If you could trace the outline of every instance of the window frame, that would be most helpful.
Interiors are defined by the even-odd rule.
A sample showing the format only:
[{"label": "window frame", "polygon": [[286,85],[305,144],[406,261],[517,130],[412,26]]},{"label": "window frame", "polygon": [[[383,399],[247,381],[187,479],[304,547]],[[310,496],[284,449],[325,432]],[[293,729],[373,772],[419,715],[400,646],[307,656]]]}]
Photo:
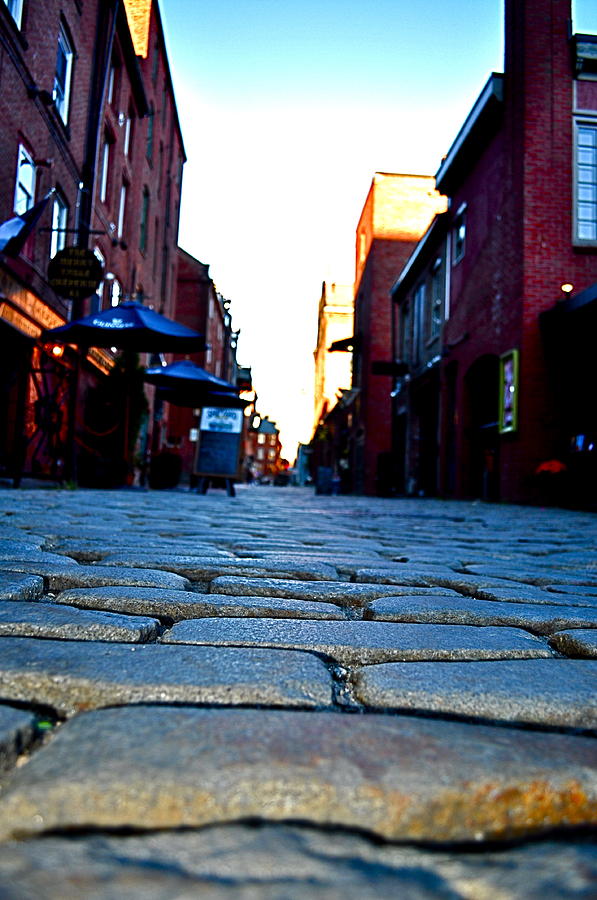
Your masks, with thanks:
[{"label": "window frame", "polygon": [[21,31],[23,14],[23,0],[3,0],[4,4],[7,8],[8,13],[13,20],[17,28]]},{"label": "window frame", "polygon": [[453,234],[453,249],[452,262],[454,266],[463,259],[466,253],[467,227],[467,204],[463,203],[457,211],[454,217],[452,230]]},{"label": "window frame", "polygon": [[54,193],[52,211],[52,227],[49,252],[51,259],[61,250],[66,246],[66,229],[68,226],[68,221],[70,208],[68,203],[62,192],[57,189]]},{"label": "window frame", "polygon": [[[597,247],[597,118],[582,116],[574,120],[573,165],[573,195],[572,199],[573,217],[573,245],[581,247]],[[579,140],[581,129],[591,130],[593,134],[593,162],[586,164],[588,168],[593,168],[593,181],[580,181],[580,169],[583,164],[579,158],[579,154],[582,146]],[[581,202],[593,207],[592,219],[581,219],[580,214]],[[593,237],[582,237],[579,232],[583,221],[588,222],[593,228]],[[581,200],[579,193],[582,185],[587,185],[593,192],[593,198],[588,200]]]},{"label": "window frame", "polygon": [[119,199],[117,229],[117,237],[120,241],[123,239],[125,228],[126,211],[128,192],[128,184],[124,180],[120,186]]},{"label": "window frame", "polygon": [[[21,141],[18,146],[17,161],[13,206],[14,211],[17,215],[21,215],[33,206],[35,202],[36,180],[36,167],[33,155],[25,145]],[[19,176],[24,166],[31,173],[30,182],[25,183],[24,179]],[[24,208],[20,200],[25,197],[25,203]]]},{"label": "window frame", "polygon": [[[75,52],[73,44],[64,22],[60,22],[58,35],[56,60],[54,77],[53,98],[55,108],[64,124],[68,123],[69,115]],[[62,50],[65,60],[64,84],[61,84],[61,78],[59,70],[60,51]],[[62,92],[62,96],[58,93],[58,88]]]}]

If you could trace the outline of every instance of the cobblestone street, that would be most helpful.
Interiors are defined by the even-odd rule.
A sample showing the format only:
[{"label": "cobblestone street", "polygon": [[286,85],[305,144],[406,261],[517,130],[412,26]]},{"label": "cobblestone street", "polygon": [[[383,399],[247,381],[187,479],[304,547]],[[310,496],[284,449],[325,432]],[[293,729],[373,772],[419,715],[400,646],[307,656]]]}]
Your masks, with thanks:
[{"label": "cobblestone street", "polygon": [[597,889],[597,856],[591,830],[597,822],[597,701],[597,517],[590,513],[478,503],[315,496],[312,489],[240,486],[234,499],[215,489],[205,496],[184,492],[0,489],[0,897],[5,900],[36,898],[292,898],[511,898],[594,897]]}]

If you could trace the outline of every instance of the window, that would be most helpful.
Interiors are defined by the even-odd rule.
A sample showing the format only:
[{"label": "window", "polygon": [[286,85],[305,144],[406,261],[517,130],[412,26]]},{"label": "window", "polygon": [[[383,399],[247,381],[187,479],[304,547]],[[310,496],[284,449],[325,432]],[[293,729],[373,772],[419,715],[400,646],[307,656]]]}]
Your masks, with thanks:
[{"label": "window", "polygon": [[575,240],[582,242],[597,242],[597,124],[579,123],[576,130],[575,173]]},{"label": "window", "polygon": [[438,336],[440,332],[443,318],[443,291],[442,260],[439,256],[432,267],[431,296],[431,301],[429,331],[430,338],[434,338]]},{"label": "window", "polygon": [[159,47],[157,41],[154,46],[152,64],[152,76],[151,74],[153,84],[155,85],[157,80],[158,74],[159,63],[160,53]]},{"label": "window", "polygon": [[66,244],[66,231],[68,220],[68,204],[62,195],[58,192],[55,192],[54,197],[52,216],[52,228],[50,246],[50,258],[54,257],[58,251],[62,250]]},{"label": "window", "polygon": [[[105,283],[103,279],[98,286],[95,293],[97,298],[96,307],[99,312],[103,307],[104,285]],[[95,256],[99,260],[101,264],[103,269],[105,270],[105,258],[99,247],[95,246],[93,251]]]},{"label": "window", "polygon": [[265,444],[266,440],[266,438],[265,434],[258,434],[257,439],[258,444]]},{"label": "window", "polygon": [[22,27],[21,26],[22,12],[23,4],[23,0],[4,0],[4,2],[7,7],[9,12],[18,28]]},{"label": "window", "polygon": [[144,254],[147,250],[148,232],[149,206],[150,196],[148,188],[145,186],[143,190],[141,214],[140,227],[139,248]]},{"label": "window", "polygon": [[119,240],[123,237],[125,217],[127,194],[127,186],[123,183],[120,190],[120,197],[117,230],[117,236]]},{"label": "window", "polygon": [[147,159],[151,162],[153,157],[153,146],[154,124],[154,113],[151,109],[148,116],[147,132],[146,151],[146,155]]},{"label": "window", "polygon": [[116,73],[116,68],[113,62],[110,67],[108,78],[107,93],[106,99],[108,104],[112,105],[114,98],[114,92]]},{"label": "window", "polygon": [[465,252],[466,226],[466,205],[462,204],[455,217],[453,229],[454,236],[453,255],[453,262],[456,263],[464,256]]},{"label": "window", "polygon": [[36,170],[33,158],[27,149],[21,144],[18,151],[17,171],[15,183],[14,211],[19,215],[25,212],[33,206],[35,193]]},{"label": "window", "polygon": [[70,96],[72,73],[73,58],[74,54],[69,40],[63,25],[61,25],[58,37],[58,43],[54,84],[53,97],[56,108],[62,119],[66,123],[68,116]]},{"label": "window", "polygon": [[426,288],[425,283],[421,283],[417,288],[414,295],[413,343],[413,362],[417,363],[420,362],[422,353],[423,335],[425,317],[426,297]]},{"label": "window", "polygon": [[118,306],[122,298],[122,287],[117,278],[113,278],[110,290],[110,302],[112,307]]},{"label": "window", "polygon": [[100,190],[99,194],[101,202],[106,203],[108,194],[108,186],[110,166],[111,148],[111,137],[106,132],[103,143],[102,153],[100,179]]},{"label": "window", "polygon": [[124,142],[123,151],[125,156],[128,157],[132,148],[134,117],[133,111],[129,109],[125,124]]},{"label": "window", "polygon": [[400,359],[405,362],[410,362],[410,336],[411,338],[410,331],[411,326],[410,315],[410,307],[409,303],[405,303],[401,306],[400,313],[400,326],[399,330],[400,342]]}]

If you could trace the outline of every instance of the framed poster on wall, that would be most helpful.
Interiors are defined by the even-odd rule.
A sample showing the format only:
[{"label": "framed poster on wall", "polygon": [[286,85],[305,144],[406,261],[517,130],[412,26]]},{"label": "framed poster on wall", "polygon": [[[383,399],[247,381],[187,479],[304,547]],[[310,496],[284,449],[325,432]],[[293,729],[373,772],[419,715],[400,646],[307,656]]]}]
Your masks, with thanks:
[{"label": "framed poster on wall", "polygon": [[500,355],[500,372],[499,387],[500,391],[499,404],[499,433],[505,433],[516,432],[518,424],[518,400],[519,378],[519,352],[516,348]]}]

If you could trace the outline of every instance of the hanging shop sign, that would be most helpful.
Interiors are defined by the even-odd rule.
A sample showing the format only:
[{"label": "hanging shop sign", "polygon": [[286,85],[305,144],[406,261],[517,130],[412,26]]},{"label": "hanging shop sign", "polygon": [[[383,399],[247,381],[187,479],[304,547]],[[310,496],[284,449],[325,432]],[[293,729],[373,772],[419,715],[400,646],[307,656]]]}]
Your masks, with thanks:
[{"label": "hanging shop sign", "polygon": [[237,478],[239,470],[243,422],[244,417],[241,409],[206,407],[201,411],[196,457],[195,456],[194,474],[200,477],[217,477],[229,479]]},{"label": "hanging shop sign", "polygon": [[67,247],[60,251],[53,257],[48,266],[48,281],[53,290],[60,296],[73,300],[82,300],[94,294],[103,277],[103,267],[100,261],[92,251],[81,247]]}]

